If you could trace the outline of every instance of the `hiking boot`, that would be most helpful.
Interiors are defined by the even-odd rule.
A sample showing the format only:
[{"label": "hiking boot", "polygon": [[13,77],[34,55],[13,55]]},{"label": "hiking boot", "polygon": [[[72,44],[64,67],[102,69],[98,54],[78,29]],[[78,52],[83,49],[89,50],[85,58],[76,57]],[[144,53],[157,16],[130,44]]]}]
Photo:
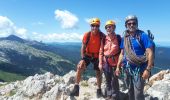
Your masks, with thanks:
[{"label": "hiking boot", "polygon": [[108,96],[104,99],[107,100],[112,100],[111,96]]},{"label": "hiking boot", "polygon": [[79,85],[75,85],[73,89],[70,94],[70,96],[79,96]]},{"label": "hiking boot", "polygon": [[97,89],[97,98],[99,98],[103,96],[101,89]]},{"label": "hiking boot", "polygon": [[107,100],[120,100],[118,99],[114,99],[116,98],[112,96],[108,96],[104,99]]}]

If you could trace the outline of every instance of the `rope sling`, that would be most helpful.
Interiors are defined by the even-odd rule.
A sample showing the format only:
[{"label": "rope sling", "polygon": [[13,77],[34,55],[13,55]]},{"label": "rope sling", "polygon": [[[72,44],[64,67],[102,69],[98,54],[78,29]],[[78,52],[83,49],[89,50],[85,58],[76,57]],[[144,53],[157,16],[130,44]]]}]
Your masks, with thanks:
[{"label": "rope sling", "polygon": [[[147,58],[146,55],[139,56],[137,55],[136,54],[132,48],[132,44],[130,38],[130,34],[127,32],[125,32],[124,41],[124,45],[125,49],[126,57],[129,62],[138,66],[139,66],[147,62]],[[139,34],[136,34],[136,37],[139,37],[140,36],[140,32]],[[139,43],[139,40],[138,41]]]}]

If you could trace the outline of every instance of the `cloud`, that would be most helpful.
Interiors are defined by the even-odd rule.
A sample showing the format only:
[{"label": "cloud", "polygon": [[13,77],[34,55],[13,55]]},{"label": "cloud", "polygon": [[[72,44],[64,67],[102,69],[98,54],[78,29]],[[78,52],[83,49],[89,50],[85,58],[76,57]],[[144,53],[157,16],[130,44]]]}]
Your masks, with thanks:
[{"label": "cloud", "polygon": [[28,34],[28,30],[24,28],[18,28],[9,18],[2,16],[0,16],[0,37],[6,37],[10,35],[11,34],[13,34],[25,39],[35,40],[39,41],[48,42],[80,42],[82,38],[82,35],[77,33],[54,33],[42,34],[37,32],[33,32],[30,34]]},{"label": "cloud", "polygon": [[0,37],[5,37],[11,34],[14,34],[18,36],[23,38],[27,38],[26,34],[27,36],[26,32],[28,31],[24,28],[17,28],[14,24],[9,18],[2,16],[0,16]]},{"label": "cloud", "polygon": [[58,10],[58,8],[55,12],[55,18],[61,23],[61,27],[65,29],[72,29],[78,27],[76,25],[78,24],[76,23],[80,20],[75,16],[77,15],[75,15],[70,12],[66,10],[61,11],[63,10]]},{"label": "cloud", "polygon": [[20,36],[21,37],[26,39],[27,37],[27,30],[24,28],[18,28],[20,29],[16,29],[16,35]]},{"label": "cloud", "polygon": [[15,31],[15,27],[13,22],[6,17],[0,16],[0,37],[4,37],[9,35],[10,34],[14,33]]},{"label": "cloud", "polygon": [[61,34],[57,33],[52,33],[46,34],[42,34],[35,32],[31,33],[33,34],[32,39],[34,40],[46,42],[80,42],[82,39],[83,35],[76,33],[68,33],[70,34],[66,33],[59,33]]}]

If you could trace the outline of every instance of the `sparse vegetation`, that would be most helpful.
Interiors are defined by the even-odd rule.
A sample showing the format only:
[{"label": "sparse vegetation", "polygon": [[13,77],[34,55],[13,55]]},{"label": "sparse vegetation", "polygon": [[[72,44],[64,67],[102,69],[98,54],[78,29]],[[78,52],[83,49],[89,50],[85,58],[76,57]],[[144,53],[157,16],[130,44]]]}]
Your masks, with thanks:
[{"label": "sparse vegetation", "polygon": [[89,97],[90,95],[90,93],[89,92],[85,92],[84,95],[84,96]]},{"label": "sparse vegetation", "polygon": [[9,82],[18,80],[22,80],[25,79],[25,76],[24,76],[17,74],[13,73],[5,72],[1,70],[0,71],[0,80],[2,81]]},{"label": "sparse vegetation", "polygon": [[9,83],[4,83],[6,84],[0,84],[0,87],[4,86]]},{"label": "sparse vegetation", "polygon": [[81,84],[81,86],[88,87],[89,86],[87,81],[82,81]]},{"label": "sparse vegetation", "polygon": [[16,94],[16,90],[11,90],[9,94],[9,96],[12,96]]},{"label": "sparse vegetation", "polygon": [[[71,61],[64,59],[60,56],[59,55],[39,47],[41,47],[48,48],[46,44],[41,43],[37,42],[33,42],[24,40],[21,42],[21,39],[17,39],[20,40],[20,41],[7,40],[3,39],[4,40],[0,40],[0,70],[4,72],[5,73],[0,73],[0,77],[1,81],[12,81],[19,80],[25,78],[22,76],[28,76],[33,75],[37,73],[40,74],[44,73],[48,71],[54,73],[54,74],[63,75],[65,74],[72,69],[73,69],[74,65]],[[8,76],[7,78],[3,76]]]}]

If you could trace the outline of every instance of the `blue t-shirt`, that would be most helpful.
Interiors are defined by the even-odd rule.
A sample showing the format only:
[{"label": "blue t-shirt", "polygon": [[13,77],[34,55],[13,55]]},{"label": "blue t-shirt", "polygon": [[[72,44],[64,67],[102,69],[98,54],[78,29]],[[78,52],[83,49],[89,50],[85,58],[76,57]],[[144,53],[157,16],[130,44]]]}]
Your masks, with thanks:
[{"label": "blue t-shirt", "polygon": [[[150,39],[146,33],[142,32],[140,36],[140,41],[142,42],[139,42],[139,41],[136,37],[130,36],[130,40],[132,45],[132,50],[137,54],[135,55],[140,56],[144,55],[146,48],[149,48],[153,46],[153,43]],[[141,72],[143,72],[147,65],[146,62],[144,65],[143,63],[140,67],[140,73]],[[123,58],[123,62],[126,66],[127,64],[127,60],[125,54],[125,52]],[[135,68],[140,66],[138,66],[137,66],[133,64],[130,64],[129,62],[129,64],[132,69],[132,70],[137,69]],[[123,37],[121,43],[120,48],[123,49],[124,49],[124,39]],[[138,34],[140,33],[135,33]]]}]

